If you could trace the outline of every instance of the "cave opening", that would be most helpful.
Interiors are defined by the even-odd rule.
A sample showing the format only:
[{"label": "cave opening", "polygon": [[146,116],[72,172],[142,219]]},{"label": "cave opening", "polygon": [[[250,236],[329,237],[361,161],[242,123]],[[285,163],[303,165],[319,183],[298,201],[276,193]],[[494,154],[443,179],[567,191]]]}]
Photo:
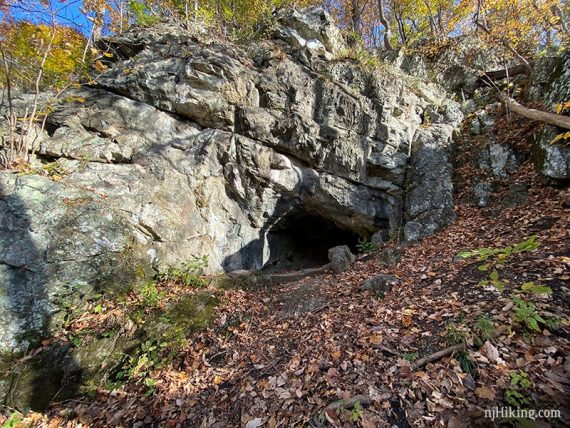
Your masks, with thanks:
[{"label": "cave opening", "polygon": [[298,212],[287,215],[270,228],[267,234],[267,243],[269,247],[269,258],[263,269],[267,271],[285,271],[319,267],[328,263],[328,249],[338,245],[348,245],[354,253],[359,240],[359,235],[352,231],[341,228],[333,222],[317,214],[306,212]]}]

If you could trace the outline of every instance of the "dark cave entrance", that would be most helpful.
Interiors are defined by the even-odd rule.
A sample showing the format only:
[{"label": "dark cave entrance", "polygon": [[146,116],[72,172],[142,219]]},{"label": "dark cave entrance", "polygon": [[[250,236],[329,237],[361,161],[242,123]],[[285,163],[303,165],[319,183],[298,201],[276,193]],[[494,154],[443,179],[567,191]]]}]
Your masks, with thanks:
[{"label": "dark cave entrance", "polygon": [[267,242],[269,246],[269,259],[264,266],[263,270],[277,271],[296,270],[305,268],[318,267],[328,263],[328,249],[338,245],[348,245],[354,253],[359,239],[359,234],[352,231],[340,228],[333,222],[313,213],[291,213],[272,226],[267,234]]}]

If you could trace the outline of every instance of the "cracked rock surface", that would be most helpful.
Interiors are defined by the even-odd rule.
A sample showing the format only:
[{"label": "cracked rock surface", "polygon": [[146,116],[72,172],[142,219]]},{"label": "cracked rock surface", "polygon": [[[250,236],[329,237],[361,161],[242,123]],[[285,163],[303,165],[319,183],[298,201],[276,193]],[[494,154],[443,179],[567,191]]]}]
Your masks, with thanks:
[{"label": "cracked rock surface", "polygon": [[[200,40],[172,23],[132,31],[100,41],[114,55],[108,69],[97,81],[96,86],[69,91],[47,120],[46,130],[39,138],[38,159],[57,163],[61,175],[57,181],[44,174],[0,174],[0,309],[4,315],[0,328],[0,350],[18,349],[57,326],[60,305],[80,296],[114,290],[145,279],[152,270],[208,254],[210,271],[258,270],[272,258],[268,235],[291,216],[310,214],[366,239],[381,229],[394,236],[403,230],[407,240],[416,240],[449,224],[453,219],[452,167],[449,158],[453,132],[462,119],[459,107],[441,88],[387,67],[370,72],[343,56],[344,42],[329,16],[322,9],[312,8],[281,18],[281,25],[271,40],[243,46]],[[23,107],[26,96],[16,100]]]}]

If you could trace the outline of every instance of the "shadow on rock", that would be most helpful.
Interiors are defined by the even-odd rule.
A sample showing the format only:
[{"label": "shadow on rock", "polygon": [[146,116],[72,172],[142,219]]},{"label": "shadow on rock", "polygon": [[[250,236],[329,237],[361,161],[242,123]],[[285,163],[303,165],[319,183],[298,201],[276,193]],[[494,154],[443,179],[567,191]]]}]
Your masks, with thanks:
[{"label": "shadow on rock", "polygon": [[0,397],[3,405],[14,408],[40,410],[44,409],[52,400],[76,394],[77,388],[73,382],[81,376],[81,369],[76,361],[69,344],[43,342],[40,348],[32,349],[40,344],[40,340],[49,332],[52,319],[52,313],[47,284],[49,280],[49,271],[38,260],[45,256],[39,246],[27,198],[34,198],[34,189],[22,189],[19,177],[11,174],[0,176],[0,274],[2,293],[0,305],[4,317],[3,328],[0,332],[0,342],[3,352],[0,358]]}]

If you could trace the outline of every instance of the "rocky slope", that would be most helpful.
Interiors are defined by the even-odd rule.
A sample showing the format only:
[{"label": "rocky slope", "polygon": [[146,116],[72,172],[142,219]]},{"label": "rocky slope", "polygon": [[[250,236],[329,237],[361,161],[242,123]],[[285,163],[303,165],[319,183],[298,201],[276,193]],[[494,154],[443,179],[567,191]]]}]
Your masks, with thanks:
[{"label": "rocky slope", "polygon": [[[112,58],[94,84],[66,92],[48,119],[37,156],[38,164],[26,174],[0,173],[0,271],[2,323],[0,329],[0,350],[19,350],[62,323],[57,311],[64,305],[86,295],[120,289],[149,277],[157,269],[207,254],[211,272],[256,269],[302,257],[308,243],[323,252],[309,257],[326,257],[326,248],[379,234],[414,241],[449,224],[454,219],[450,155],[453,133],[463,117],[458,105],[439,87],[385,67],[371,70],[346,57],[349,52],[329,16],[317,8],[283,16],[272,40],[239,46],[207,40],[171,23],[135,30],[100,41]],[[22,109],[29,97],[23,96],[14,101]]]}]

